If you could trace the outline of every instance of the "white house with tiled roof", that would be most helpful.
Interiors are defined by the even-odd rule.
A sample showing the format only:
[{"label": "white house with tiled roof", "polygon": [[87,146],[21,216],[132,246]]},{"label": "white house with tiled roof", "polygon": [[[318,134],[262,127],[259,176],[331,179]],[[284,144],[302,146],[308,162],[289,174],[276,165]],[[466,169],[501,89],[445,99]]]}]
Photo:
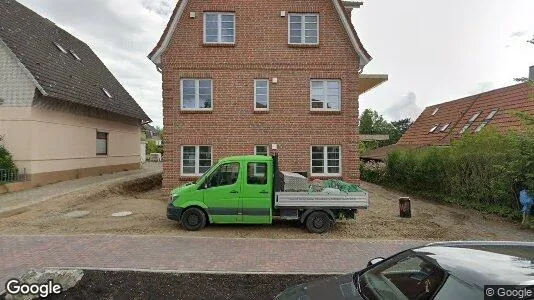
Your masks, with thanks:
[{"label": "white house with tiled roof", "polygon": [[[12,154],[19,172],[28,174],[29,181],[7,185],[10,191],[76,178],[139,168],[140,162],[139,143],[142,125],[151,121],[146,114],[96,55],[86,44],[14,0],[0,0],[0,134],[3,144]],[[0,191],[6,191],[6,185]]]}]

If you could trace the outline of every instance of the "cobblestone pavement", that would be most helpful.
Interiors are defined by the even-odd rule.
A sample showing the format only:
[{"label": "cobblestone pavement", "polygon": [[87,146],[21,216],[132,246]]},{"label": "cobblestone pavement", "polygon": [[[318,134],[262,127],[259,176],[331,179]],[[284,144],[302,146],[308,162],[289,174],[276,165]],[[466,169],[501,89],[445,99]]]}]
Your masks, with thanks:
[{"label": "cobblestone pavement", "polygon": [[384,241],[346,240],[300,240],[254,239],[199,238],[183,237],[99,235],[81,235],[79,236],[0,236],[0,273],[1,291],[7,279],[20,276],[29,269],[48,267],[68,267],[98,269],[124,269],[169,270],[181,272],[220,272],[299,273],[314,274],[346,273],[363,268],[370,259],[380,256],[388,256],[410,247],[427,244],[423,241]]},{"label": "cobblestone pavement", "polygon": [[140,170],[135,170],[102,175],[61,182],[27,190],[0,195],[0,214],[6,212],[28,206],[72,193],[82,193],[87,190],[93,189],[99,187],[116,184],[156,174],[162,172],[162,163],[145,163]]}]

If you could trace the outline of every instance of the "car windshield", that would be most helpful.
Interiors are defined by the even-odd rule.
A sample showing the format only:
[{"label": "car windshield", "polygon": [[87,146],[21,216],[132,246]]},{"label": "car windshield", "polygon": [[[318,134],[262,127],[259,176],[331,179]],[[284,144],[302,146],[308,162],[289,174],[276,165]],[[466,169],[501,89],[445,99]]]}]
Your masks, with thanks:
[{"label": "car windshield", "polygon": [[436,265],[420,257],[410,251],[402,253],[395,257],[377,265],[360,275],[358,279],[358,289],[362,295],[369,299],[412,299],[423,300],[430,299],[435,293],[445,278],[445,272]]}]

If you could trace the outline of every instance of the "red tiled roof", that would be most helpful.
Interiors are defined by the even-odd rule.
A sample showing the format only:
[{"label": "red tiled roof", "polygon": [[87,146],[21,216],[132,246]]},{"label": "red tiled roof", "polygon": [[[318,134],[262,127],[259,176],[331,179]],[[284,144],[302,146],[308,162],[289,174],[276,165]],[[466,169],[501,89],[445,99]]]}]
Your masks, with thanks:
[{"label": "red tiled roof", "polygon": [[[399,149],[410,149],[434,145],[450,145],[451,141],[462,137],[461,130],[467,124],[471,124],[463,134],[475,134],[477,129],[493,110],[499,110],[488,123],[487,127],[493,127],[502,132],[513,130],[522,130],[526,127],[519,118],[514,115],[515,112],[527,112],[534,115],[534,87],[528,83],[522,83],[451,101],[427,107],[403,136],[397,144],[379,148],[361,155],[362,159],[384,160],[393,151]],[[472,123],[468,122],[473,116],[480,112],[479,116]],[[450,123],[444,132],[441,128]],[[430,130],[437,125],[436,129],[432,134]],[[437,112],[433,115],[437,108]]]},{"label": "red tiled roof", "polygon": [[[488,127],[494,127],[502,132],[512,130],[521,130],[524,126],[520,119],[514,116],[514,112],[520,111],[525,112],[534,113],[534,100],[530,96],[534,94],[534,88],[530,85],[525,83],[515,85],[502,88],[472,96],[428,107],[423,112],[399,141],[398,144],[411,145],[448,145],[453,140],[461,137],[460,133],[462,129],[477,112],[481,113],[463,134],[474,133],[476,128],[480,125],[493,110],[499,110],[490,122],[489,120]],[[450,123],[450,125],[445,132],[440,131],[444,125]],[[436,125],[439,125],[434,133],[430,133],[431,128]],[[439,107],[439,111],[434,115],[431,114]]]}]

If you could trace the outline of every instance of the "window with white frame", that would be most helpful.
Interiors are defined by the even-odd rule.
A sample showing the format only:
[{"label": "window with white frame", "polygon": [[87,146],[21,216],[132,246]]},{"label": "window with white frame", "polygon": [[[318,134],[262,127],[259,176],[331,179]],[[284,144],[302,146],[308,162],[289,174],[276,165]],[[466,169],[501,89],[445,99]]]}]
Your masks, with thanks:
[{"label": "window with white frame", "polygon": [[341,96],[341,82],[338,80],[312,80],[310,86],[311,84],[311,91],[310,95],[311,101],[311,110],[327,110],[338,111],[340,110]]},{"label": "window with white frame", "polygon": [[208,12],[204,14],[204,43],[212,43],[235,44],[235,13]]},{"label": "window with white frame", "polygon": [[254,106],[255,110],[268,110],[269,108],[269,80],[263,79],[258,79],[254,81],[254,90],[255,88],[254,97]]},{"label": "window with white frame", "polygon": [[256,146],[255,147],[254,153],[255,155],[259,155],[268,156],[269,154],[269,147],[265,145],[258,145]]},{"label": "window with white frame", "polygon": [[181,171],[182,175],[191,176],[200,176],[207,171],[211,167],[212,163],[212,146],[182,146],[182,156]]},{"label": "window with white frame", "polygon": [[311,170],[312,176],[341,176],[341,150],[340,146],[311,146]]},{"label": "window with white frame", "polygon": [[212,79],[181,79],[181,106],[182,110],[212,110]]},{"label": "window with white frame", "polygon": [[288,23],[289,21],[289,44],[308,44],[315,45],[319,43],[319,14],[289,14]]}]

